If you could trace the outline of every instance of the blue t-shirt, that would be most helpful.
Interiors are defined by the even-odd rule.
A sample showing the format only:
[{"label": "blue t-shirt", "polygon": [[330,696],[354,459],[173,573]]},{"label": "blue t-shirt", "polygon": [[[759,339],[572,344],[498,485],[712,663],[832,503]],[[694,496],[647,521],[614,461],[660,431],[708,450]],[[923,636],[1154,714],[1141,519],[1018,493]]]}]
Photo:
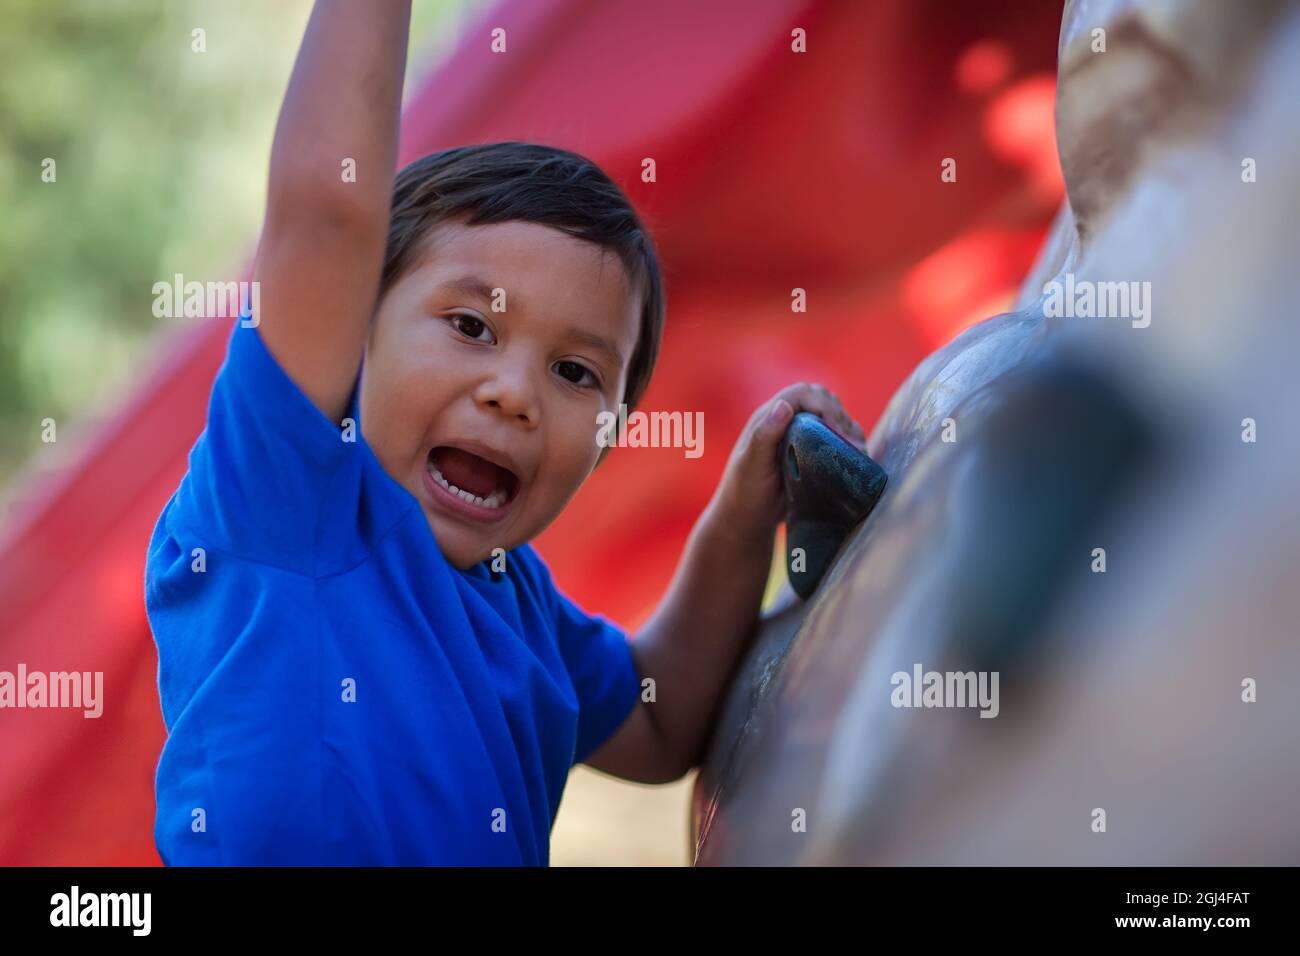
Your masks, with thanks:
[{"label": "blue t-shirt", "polygon": [[210,398],[207,425],[189,455],[189,470],[159,517],[149,546],[145,585],[146,608],[159,655],[158,684],[168,737],[157,767],[155,841],[165,864],[547,865],[550,833],[569,771],[609,738],[639,700],[639,679],[625,633],[601,616],[589,616],[556,590],[546,566],[528,543],[506,553],[506,571],[493,572],[490,559],[461,572],[443,556],[417,499],[386,473],[361,435],[355,390],[350,417],[359,424],[352,436],[326,418],[277,364],[256,329],[236,323]]}]

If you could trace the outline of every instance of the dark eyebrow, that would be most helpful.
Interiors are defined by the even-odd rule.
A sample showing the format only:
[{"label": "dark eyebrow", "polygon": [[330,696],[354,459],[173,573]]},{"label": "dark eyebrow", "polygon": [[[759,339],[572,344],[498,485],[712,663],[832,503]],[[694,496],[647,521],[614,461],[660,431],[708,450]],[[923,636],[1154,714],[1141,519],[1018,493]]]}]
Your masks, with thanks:
[{"label": "dark eyebrow", "polygon": [[494,298],[494,288],[477,276],[469,275],[450,279],[443,283],[444,288],[480,298],[489,302]]},{"label": "dark eyebrow", "polygon": [[582,329],[570,328],[565,333],[566,338],[588,346],[605,354],[611,361],[616,372],[623,366],[623,360],[622,355],[610,341],[599,335]]}]

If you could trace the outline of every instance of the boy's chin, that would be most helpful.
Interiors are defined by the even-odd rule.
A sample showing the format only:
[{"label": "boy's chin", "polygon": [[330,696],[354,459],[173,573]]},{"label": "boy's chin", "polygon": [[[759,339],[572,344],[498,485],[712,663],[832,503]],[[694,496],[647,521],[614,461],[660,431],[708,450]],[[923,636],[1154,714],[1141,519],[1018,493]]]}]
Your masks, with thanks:
[{"label": "boy's chin", "polygon": [[460,570],[467,570],[492,556],[492,551],[498,547],[508,550],[507,543],[493,544],[487,542],[480,537],[476,537],[466,529],[454,526],[451,522],[440,520],[429,522],[440,549],[450,564]]}]

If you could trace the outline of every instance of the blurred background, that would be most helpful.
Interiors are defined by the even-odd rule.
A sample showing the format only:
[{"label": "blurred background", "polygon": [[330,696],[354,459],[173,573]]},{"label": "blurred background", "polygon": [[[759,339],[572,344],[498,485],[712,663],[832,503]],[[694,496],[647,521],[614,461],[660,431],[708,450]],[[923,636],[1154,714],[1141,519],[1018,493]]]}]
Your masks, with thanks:
[{"label": "blurred background", "polygon": [[[731,0],[702,4],[688,0],[416,0],[400,161],[462,143],[526,138],[588,154],[626,190],[654,234],[665,266],[669,314],[659,366],[642,408],[703,410],[706,454],[686,460],[677,449],[617,449],[537,544],[564,592],[633,633],[662,596],[691,525],[711,493],[742,423],[774,390],[801,379],[825,382],[869,431],[887,400],[921,358],[976,321],[1009,308],[1063,197],[1052,126],[1059,6],[1030,2],[956,6],[925,0]],[[0,711],[0,864],[153,864],[153,775],[164,736],[156,689],[157,661],[143,609],[143,564],[148,537],[202,426],[208,389],[224,353],[228,319],[155,319],[152,286],[157,281],[239,279],[257,241],[274,120],[311,4],[305,0],[59,0],[7,0],[0,12],[0,579],[0,669],[104,671],[105,715],[88,721],[75,711]],[[552,841],[553,864],[689,864],[688,807],[692,776],[667,787],[641,787],[577,767],[566,791]],[[492,28],[507,29],[507,54],[489,52]],[[656,182],[641,182],[643,158],[656,159]],[[806,290],[807,312],[791,311],[793,289]],[[56,160],[55,181],[42,181],[43,160]],[[47,418],[57,423],[57,441],[42,441]],[[956,181],[940,177],[946,159],[955,160]],[[776,560],[770,595],[782,582]]]}]

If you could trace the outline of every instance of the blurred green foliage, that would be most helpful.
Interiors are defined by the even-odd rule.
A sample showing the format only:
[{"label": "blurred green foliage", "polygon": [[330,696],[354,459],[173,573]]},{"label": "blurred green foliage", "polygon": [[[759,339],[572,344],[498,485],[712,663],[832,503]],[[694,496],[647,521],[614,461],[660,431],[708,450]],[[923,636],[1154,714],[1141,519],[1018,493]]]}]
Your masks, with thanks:
[{"label": "blurred green foliage", "polygon": [[[0,488],[41,445],[41,419],[56,419],[60,441],[107,418],[155,358],[152,339],[161,324],[186,320],[154,318],[152,285],[177,273],[199,280],[235,278],[257,239],[274,121],[311,6],[308,0],[3,0],[0,4]],[[421,71],[457,37],[450,16],[469,17],[482,3],[416,2],[409,75]],[[42,182],[42,162],[53,158],[57,180]],[[195,29],[203,29],[205,53],[193,50]]]}]

